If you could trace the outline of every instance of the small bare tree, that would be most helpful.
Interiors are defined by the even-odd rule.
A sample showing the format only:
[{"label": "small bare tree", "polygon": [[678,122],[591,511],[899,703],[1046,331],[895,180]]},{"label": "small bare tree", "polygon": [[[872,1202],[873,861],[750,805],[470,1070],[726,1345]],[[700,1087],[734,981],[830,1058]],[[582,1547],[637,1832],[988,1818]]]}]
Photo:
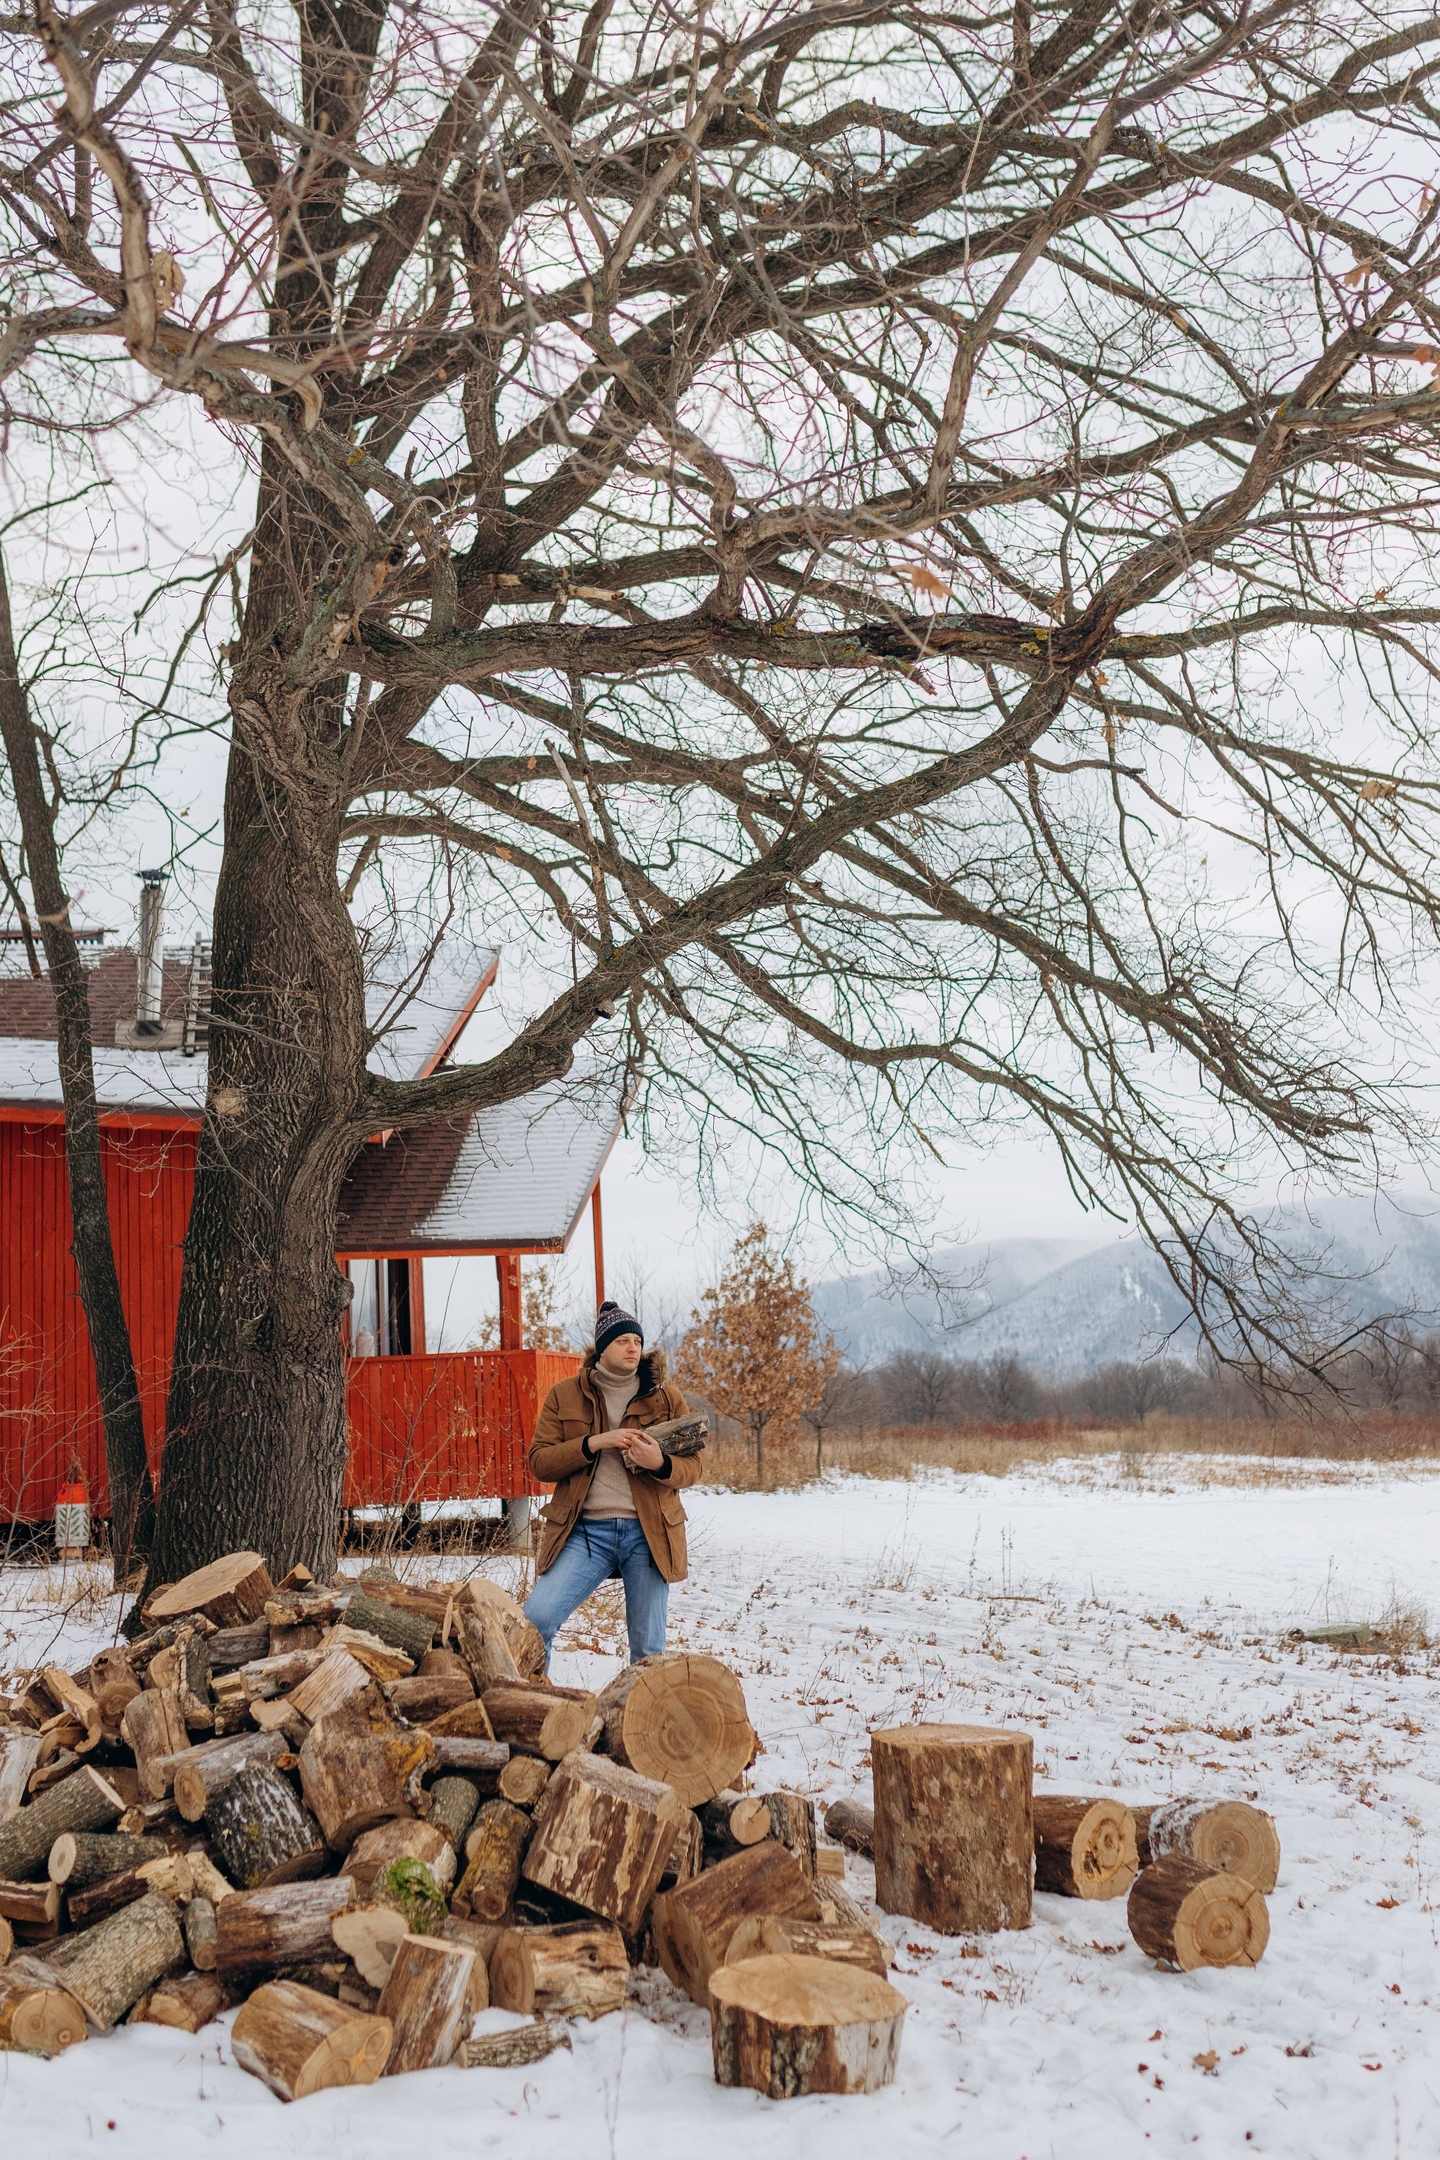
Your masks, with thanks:
[{"label": "small bare tree", "polygon": [[764,1486],[767,1441],[773,1446],[795,1437],[804,1414],[821,1402],[840,1365],[840,1351],[819,1329],[807,1284],[797,1276],[793,1262],[773,1250],[765,1224],[755,1222],[736,1241],[719,1284],[705,1290],[677,1356],[681,1384],[689,1383],[721,1414],[744,1427],[754,1451],[757,1483]]}]

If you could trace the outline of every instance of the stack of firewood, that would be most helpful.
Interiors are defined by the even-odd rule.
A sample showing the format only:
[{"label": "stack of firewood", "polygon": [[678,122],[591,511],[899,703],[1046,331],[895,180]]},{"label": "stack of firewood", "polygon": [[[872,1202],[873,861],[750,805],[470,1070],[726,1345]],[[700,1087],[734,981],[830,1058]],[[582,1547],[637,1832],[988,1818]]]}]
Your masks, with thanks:
[{"label": "stack of firewood", "polygon": [[[0,1720],[0,2045],[52,2054],[127,2020],[195,2030],[240,2003],[230,2039],[235,2059],[283,2098],[433,2066],[527,2063],[563,2040],[563,2020],[618,2008],[633,1964],[654,1962],[711,2014],[717,2078],[775,2093],[872,2090],[893,2076],[904,2000],[884,1980],[889,1948],[837,1877],[844,1855],[818,1853],[813,1805],[799,1794],[736,1791],[757,1749],[738,1678],[713,1658],[667,1655],[627,1669],[600,1696],[547,1683],[540,1639],[513,1600],[488,1579],[415,1588],[382,1571],[323,1587],[300,1568],[274,1586],[257,1554],[232,1554],[149,1599],[142,1638],[100,1653],[79,1673],[45,1666]],[[473,2014],[491,2005],[527,2015],[530,2024],[474,2039]]]}]

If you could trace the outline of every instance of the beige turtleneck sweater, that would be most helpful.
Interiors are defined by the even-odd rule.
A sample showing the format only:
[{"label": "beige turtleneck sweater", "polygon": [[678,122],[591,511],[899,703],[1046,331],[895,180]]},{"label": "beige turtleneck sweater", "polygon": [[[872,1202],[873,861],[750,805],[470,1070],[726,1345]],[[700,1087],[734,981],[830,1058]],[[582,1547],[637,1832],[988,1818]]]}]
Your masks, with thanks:
[{"label": "beige turtleneck sweater", "polygon": [[[583,1511],[586,1517],[612,1518],[637,1515],[631,1487],[631,1480],[620,1450],[607,1449],[597,1452],[594,1472]],[[604,1430],[612,1432],[624,1429],[625,1414],[636,1393],[636,1375],[611,1376],[598,1362],[591,1370],[591,1375],[601,1395],[609,1421]]]}]

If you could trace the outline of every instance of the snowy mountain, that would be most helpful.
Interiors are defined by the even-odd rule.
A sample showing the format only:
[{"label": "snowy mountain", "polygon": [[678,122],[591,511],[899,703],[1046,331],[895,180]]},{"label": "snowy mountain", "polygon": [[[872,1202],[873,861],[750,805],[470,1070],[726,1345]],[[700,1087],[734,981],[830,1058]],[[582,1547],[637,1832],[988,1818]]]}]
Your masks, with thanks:
[{"label": "snowy mountain", "polygon": [[[1110,1362],[1165,1355],[1193,1358],[1199,1341],[1193,1317],[1157,1254],[1138,1238],[1100,1244],[1071,1239],[1014,1239],[936,1252],[926,1275],[890,1280],[883,1271],[820,1282],[813,1291],[817,1313],[853,1362],[872,1363],[899,1348],[934,1348],[971,1359],[1011,1353],[1036,1372],[1055,1377],[1080,1375]],[[1440,1205],[1429,1195],[1407,1199],[1343,1198],[1277,1214],[1273,1231],[1291,1253],[1312,1263],[1316,1293],[1349,1321],[1402,1312],[1420,1332],[1440,1326]]]}]

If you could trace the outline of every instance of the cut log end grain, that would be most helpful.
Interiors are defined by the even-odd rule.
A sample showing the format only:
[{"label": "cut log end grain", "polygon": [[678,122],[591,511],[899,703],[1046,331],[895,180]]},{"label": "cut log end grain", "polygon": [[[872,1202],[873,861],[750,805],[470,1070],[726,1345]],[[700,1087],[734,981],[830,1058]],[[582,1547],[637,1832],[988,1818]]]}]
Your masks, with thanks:
[{"label": "cut log end grain", "polygon": [[789,1851],[769,1839],[733,1856],[656,1899],[651,1916],[656,1953],[667,1976],[703,2008],[708,2002],[711,1976],[724,1961],[733,1935],[743,1921],[763,1914],[820,1922],[826,1916],[815,1888]]},{"label": "cut log end grain", "polygon": [[601,2017],[621,2007],[625,1997],[629,1966],[624,1938],[613,1924],[578,1921],[547,1928],[508,1929],[500,1935],[489,1963],[491,2002],[497,2007],[528,2015]]},{"label": "cut log end grain", "polygon": [[331,1933],[337,1948],[352,1961],[363,1979],[375,1990],[383,1989],[397,1948],[410,1932],[404,1913],[387,1906],[363,1906],[335,1915],[331,1922]]},{"label": "cut log end grain", "polygon": [[361,2013],[296,1982],[276,1982],[260,1987],[238,2013],[231,2035],[231,2051],[240,2066],[263,2080],[282,2100],[295,2100],[331,2087],[373,2084],[383,2072],[392,2049],[393,2031],[386,2017]]},{"label": "cut log end grain", "polygon": [[697,1810],[706,1841],[725,1856],[760,1842],[771,1835],[771,1820],[768,1805],[762,1797],[741,1794],[731,1788],[700,1804]]},{"label": "cut log end grain", "polygon": [[385,2074],[394,2075],[449,2065],[469,2026],[471,1981],[475,1954],[469,1947],[437,1937],[408,1934],[396,1948],[376,2012],[392,2023],[395,2038]]},{"label": "cut log end grain", "polygon": [[605,1720],[605,1749],[614,1759],[644,1776],[672,1786],[686,1807],[696,1807],[728,1788],[751,1760],[755,1740],[739,1678],[718,1660],[703,1656],[667,1655],[643,1659],[629,1668],[605,1689],[599,1703]]},{"label": "cut log end grain", "polygon": [[533,1807],[546,1787],[552,1772],[548,1761],[535,1756],[513,1755],[501,1770],[497,1782],[498,1795],[518,1806]]},{"label": "cut log end grain", "polygon": [[157,1593],[145,1608],[145,1619],[155,1629],[168,1620],[197,1613],[212,1621],[218,1629],[233,1629],[262,1618],[268,1601],[274,1596],[274,1589],[260,1554],[248,1551],[226,1555]]},{"label": "cut log end grain", "polygon": [[136,2006],[130,2016],[130,2023],[152,2023],[193,2034],[222,2014],[228,2006],[227,1992],[211,1972],[192,1971],[160,1982]]},{"label": "cut log end grain", "polygon": [[1263,1955],[1270,1936],[1265,1896],[1242,1876],[1210,1868],[1179,1855],[1169,1855],[1140,1872],[1128,1897],[1127,1918],[1132,1936],[1143,1951],[1162,1965],[1186,1972],[1202,1967],[1255,1966]]},{"label": "cut log end grain", "polygon": [[874,1857],[875,1819],[873,1807],[855,1799],[842,1799],[831,1804],[824,1812],[824,1824],[827,1836],[835,1842],[867,1857]]},{"label": "cut log end grain", "polygon": [[1138,1869],[1135,1821],[1129,1809],[1113,1798],[1038,1794],[1033,1798],[1037,1890],[1099,1902],[1127,1895]]},{"label": "cut log end grain", "polygon": [[1182,1855],[1205,1867],[1239,1874],[1267,1897],[1277,1884],[1281,1853],[1274,1819],[1266,1812],[1244,1801],[1211,1801],[1195,1798],[1182,1798],[1135,1812],[1142,1867],[1169,1855]]},{"label": "cut log end grain", "polygon": [[872,1929],[831,1923],[802,1921],[773,1915],[757,1915],[741,1922],[732,1936],[723,1962],[729,1966],[761,1955],[788,1954],[822,1958],[863,1967],[883,1977],[891,1963],[888,1947]]},{"label": "cut log end grain", "polygon": [[1034,1837],[1032,1814],[1033,1746],[1030,1735],[997,1729],[945,1724],[921,1724],[872,1734],[876,1899],[882,1910],[906,1915],[946,1935],[1023,1928],[1030,1925]]},{"label": "cut log end grain", "polygon": [[51,2057],[88,2038],[88,2022],[82,2005],[43,1968],[24,1958],[0,1968],[0,2047]]},{"label": "cut log end grain", "polygon": [[749,2087],[776,2099],[819,2093],[874,2093],[893,2081],[897,2066],[905,2000],[888,1982],[860,1967],[810,1957],[782,1954],[762,1956],[718,1970],[712,1980],[712,2048],[716,2083],[729,2087]]}]

